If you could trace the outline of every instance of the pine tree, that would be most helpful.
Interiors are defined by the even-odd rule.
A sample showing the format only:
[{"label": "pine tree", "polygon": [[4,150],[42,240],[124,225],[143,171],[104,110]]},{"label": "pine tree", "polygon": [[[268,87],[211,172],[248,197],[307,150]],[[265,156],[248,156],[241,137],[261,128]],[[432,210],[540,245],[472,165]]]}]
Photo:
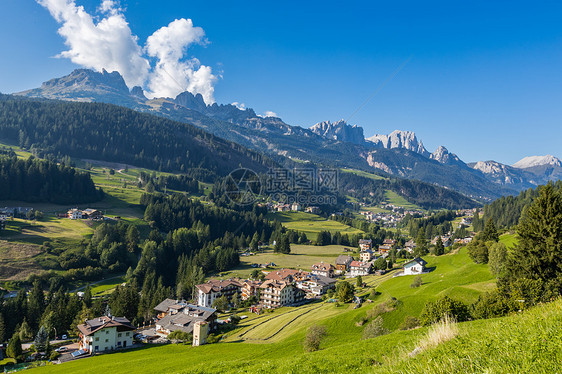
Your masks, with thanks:
[{"label": "pine tree", "polygon": [[439,235],[435,248],[435,255],[438,256],[443,255],[445,250],[441,237]]},{"label": "pine tree", "polygon": [[19,331],[20,337],[22,341],[26,341],[32,338],[33,336],[33,332],[30,327],[25,318],[24,319],[19,329]]},{"label": "pine tree", "polygon": [[37,334],[34,342],[35,348],[38,352],[46,352],[48,348],[49,340],[49,336],[47,331],[44,326],[41,326]]},{"label": "pine tree", "polygon": [[493,241],[498,242],[499,240],[499,235],[495,226],[494,222],[492,218],[489,218],[486,223],[484,229],[480,235],[479,234],[479,238],[485,242],[489,241]]},{"label": "pine tree", "polygon": [[9,341],[6,352],[7,356],[13,358],[17,358],[22,355],[22,349],[20,337],[18,332],[16,332]]},{"label": "pine tree", "polygon": [[0,343],[2,343],[5,341],[6,333],[6,328],[3,315],[4,314],[0,313]]},{"label": "pine tree", "polygon": [[356,283],[356,287],[362,287],[363,283],[362,277],[360,276],[358,276],[357,279]]},{"label": "pine tree", "polygon": [[529,207],[521,220],[517,230],[519,237],[519,242],[512,250],[506,268],[509,279],[513,282],[518,279],[540,280],[552,293],[559,294],[562,289],[562,197],[560,192],[555,190],[551,183],[540,189],[539,195]]}]

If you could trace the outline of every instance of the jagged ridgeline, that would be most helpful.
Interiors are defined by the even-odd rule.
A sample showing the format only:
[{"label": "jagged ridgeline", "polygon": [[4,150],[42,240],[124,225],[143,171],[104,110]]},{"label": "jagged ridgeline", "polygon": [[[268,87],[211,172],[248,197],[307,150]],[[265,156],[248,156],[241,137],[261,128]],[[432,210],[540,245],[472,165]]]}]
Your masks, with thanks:
[{"label": "jagged ridgeline", "polygon": [[79,172],[72,168],[49,161],[37,160],[31,157],[26,160],[18,160],[15,154],[7,152],[0,152],[0,200],[16,200],[30,202],[47,202],[64,204],[69,203],[85,203],[99,201],[103,196],[103,191],[96,188],[89,173]]},{"label": "jagged ridgeline", "polygon": [[187,124],[180,123],[159,117],[108,104],[66,102],[16,98],[8,95],[0,95],[0,132],[4,140],[17,143],[21,146],[32,150],[39,156],[53,155],[125,163],[157,170],[180,172],[201,169],[220,175],[224,175],[241,165],[258,171],[263,171],[274,164],[270,159],[235,143],[224,140]]}]

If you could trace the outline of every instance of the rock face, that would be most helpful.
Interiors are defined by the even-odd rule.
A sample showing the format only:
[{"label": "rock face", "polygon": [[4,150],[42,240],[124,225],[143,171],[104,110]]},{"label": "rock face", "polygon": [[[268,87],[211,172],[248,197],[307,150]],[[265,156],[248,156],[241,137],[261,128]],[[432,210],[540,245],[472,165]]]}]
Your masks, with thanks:
[{"label": "rock face", "polygon": [[320,122],[309,128],[314,133],[328,139],[339,141],[348,142],[356,144],[363,144],[365,141],[363,128],[356,125],[348,125],[344,120],[340,120],[333,123],[329,121]]},{"label": "rock face", "polygon": [[377,146],[389,149],[397,148],[401,148],[406,149],[424,156],[429,157],[429,153],[424,147],[422,142],[418,140],[414,132],[409,131],[405,131],[395,130],[391,134],[387,135],[375,135],[371,137],[366,139],[368,141],[372,143]]},{"label": "rock face", "polygon": [[439,146],[437,150],[430,155],[429,158],[437,161],[443,164],[450,165],[465,165],[456,154],[451,153],[443,146]]},{"label": "rock face", "polygon": [[562,161],[556,157],[549,155],[544,156],[532,156],[526,157],[522,159],[516,163],[512,165],[515,168],[524,169],[538,166],[547,165],[558,167],[562,167]]}]

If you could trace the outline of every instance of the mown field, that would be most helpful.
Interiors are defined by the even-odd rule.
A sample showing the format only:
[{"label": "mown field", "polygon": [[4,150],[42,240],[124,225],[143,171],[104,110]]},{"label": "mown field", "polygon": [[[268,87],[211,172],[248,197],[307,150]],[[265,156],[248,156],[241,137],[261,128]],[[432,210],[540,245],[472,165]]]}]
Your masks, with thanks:
[{"label": "mown field", "polygon": [[274,263],[276,268],[290,268],[306,270],[310,270],[311,266],[322,261],[334,264],[337,256],[341,254],[346,254],[353,255],[353,252],[344,252],[344,248],[350,248],[348,247],[334,245],[324,246],[302,245],[291,244],[291,254],[274,253],[271,248],[267,249],[262,253],[258,253],[252,256],[244,256],[240,257],[241,265],[234,269],[220,274],[222,278],[236,277],[247,278],[255,268],[251,267],[252,264],[263,264]]},{"label": "mown field", "polygon": [[[413,359],[408,356],[427,332],[426,328],[403,331],[396,329],[406,315],[419,316],[425,302],[446,295],[468,302],[474,301],[479,294],[494,287],[494,282],[486,265],[477,265],[470,260],[464,248],[457,253],[437,257],[427,256],[428,266],[435,270],[422,276],[424,283],[419,289],[409,288],[414,277],[373,276],[364,277],[365,282],[376,287],[380,293],[374,303],[365,303],[361,308],[353,309],[353,304],[313,303],[302,307],[281,309],[244,320],[219,343],[195,348],[182,345],[153,346],[127,352],[121,352],[33,370],[37,372],[70,373],[126,373],[134,367],[136,372],[187,373],[305,373],[403,372],[408,373],[430,372],[441,373],[464,372],[548,372],[533,360],[526,358],[524,354],[533,354],[552,370],[554,362],[561,357],[562,303],[558,302],[521,315],[491,320],[459,323],[459,336],[451,341],[420,354]],[[390,334],[371,339],[361,340],[363,329],[357,322],[366,316],[369,309],[391,297],[398,298],[398,307],[393,311],[382,315]],[[326,325],[327,335],[322,342],[320,352],[305,353],[302,344],[306,329],[313,324]],[[544,339],[556,339],[553,350],[540,340]],[[511,366],[506,357],[513,358],[517,366]],[[525,344],[531,338],[533,344]],[[239,315],[250,314],[239,311]]]},{"label": "mown field", "polygon": [[306,233],[309,240],[316,240],[317,236],[320,231],[328,231],[332,233],[338,232],[350,235],[364,233],[362,231],[336,221],[326,219],[320,216],[314,214],[302,212],[277,212],[268,214],[268,219],[275,219],[281,222],[284,227]]}]

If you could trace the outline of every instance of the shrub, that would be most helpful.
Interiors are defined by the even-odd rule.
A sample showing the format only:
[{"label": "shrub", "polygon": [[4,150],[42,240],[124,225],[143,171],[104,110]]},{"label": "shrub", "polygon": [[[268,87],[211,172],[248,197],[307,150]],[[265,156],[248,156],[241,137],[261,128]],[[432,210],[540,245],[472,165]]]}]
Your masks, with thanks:
[{"label": "shrub", "polygon": [[399,327],[400,330],[408,330],[413,329],[419,326],[420,325],[420,321],[416,318],[412,316],[406,316],[404,319],[404,320],[400,326]]},{"label": "shrub", "polygon": [[456,322],[454,318],[446,314],[439,322],[431,326],[426,334],[420,341],[417,348],[418,352],[433,348],[444,342],[448,341],[454,338],[458,333],[458,327]]},{"label": "shrub", "polygon": [[447,296],[444,297],[433,302],[426,303],[420,317],[420,321],[423,326],[426,326],[440,321],[446,315],[453,317],[455,320],[460,322],[468,320],[470,316],[467,305],[459,301],[454,300]]},{"label": "shrub", "polygon": [[55,351],[52,351],[49,357],[50,360],[52,361],[58,359],[58,358],[60,355],[61,354]]},{"label": "shrub", "polygon": [[376,318],[368,324],[366,325],[363,331],[362,339],[368,339],[376,337],[387,334],[389,331],[383,327],[383,320],[381,316],[379,316]]},{"label": "shrub", "polygon": [[399,302],[395,299],[390,299],[383,303],[375,305],[373,308],[368,311],[367,312],[367,318],[371,319],[377,317],[382,314],[390,312],[395,310],[398,303]]},{"label": "shrub", "polygon": [[177,330],[170,333],[167,338],[170,340],[178,342],[189,342],[193,340],[192,334],[178,330]]},{"label": "shrub", "polygon": [[421,276],[416,276],[410,286],[412,288],[416,288],[420,287],[423,283]]},{"label": "shrub", "polygon": [[324,337],[325,337],[326,333],[326,327],[324,326],[313,325],[307,329],[307,332],[303,343],[305,351],[310,352],[318,350],[321,342]]}]

